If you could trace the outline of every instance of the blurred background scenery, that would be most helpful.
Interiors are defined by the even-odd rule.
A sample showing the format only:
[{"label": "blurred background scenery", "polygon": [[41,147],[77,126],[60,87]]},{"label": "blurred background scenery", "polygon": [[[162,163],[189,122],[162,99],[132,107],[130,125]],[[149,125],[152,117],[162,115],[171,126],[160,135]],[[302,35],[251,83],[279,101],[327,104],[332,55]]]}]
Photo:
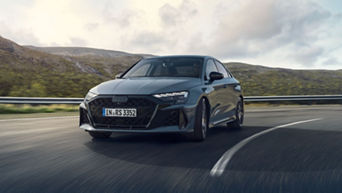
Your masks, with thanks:
[{"label": "blurred background scenery", "polygon": [[[0,37],[0,96],[72,97],[84,97],[88,90],[94,86],[106,80],[114,79],[115,75],[126,70],[132,65],[144,57],[149,57],[149,55],[143,54],[134,54],[117,51],[104,50],[81,47],[45,47],[21,46],[7,39]],[[262,95],[306,95],[335,94],[342,93],[342,70],[300,70],[281,68],[277,68],[234,62],[224,63],[231,71],[237,79],[241,81],[246,96],[251,95],[255,96]]]},{"label": "blurred background scenery", "polygon": [[325,95],[342,93],[342,14],[338,0],[322,1],[279,1],[275,0],[255,1],[250,0],[241,2],[216,0],[208,2],[204,1],[178,0],[174,1],[156,0],[146,3],[138,0],[120,1],[105,1],[101,3],[85,0],[66,1],[34,0],[22,1],[2,1],[0,12],[0,96],[51,97],[83,97],[90,88],[104,81],[113,79],[116,74],[124,71],[140,59],[154,55],[193,54],[211,55],[221,60],[242,84],[245,96],[286,95]]}]

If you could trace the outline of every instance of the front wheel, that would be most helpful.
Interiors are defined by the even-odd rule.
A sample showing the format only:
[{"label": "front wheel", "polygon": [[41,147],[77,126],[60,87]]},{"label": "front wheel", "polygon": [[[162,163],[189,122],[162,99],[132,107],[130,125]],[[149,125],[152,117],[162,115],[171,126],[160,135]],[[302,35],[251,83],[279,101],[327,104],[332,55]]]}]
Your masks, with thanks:
[{"label": "front wheel", "polygon": [[230,127],[236,129],[241,129],[242,127],[243,122],[244,118],[244,109],[243,102],[241,101],[239,101],[235,109],[236,109],[235,112],[235,120],[232,122],[228,123],[228,127]]},{"label": "front wheel", "polygon": [[110,137],[112,133],[110,132],[104,132],[94,131],[90,131],[88,132],[90,136],[91,136],[95,139],[103,139],[108,138]]},{"label": "front wheel", "polygon": [[192,135],[193,135],[193,139],[196,141],[202,141],[206,138],[208,127],[208,122],[207,107],[206,102],[204,98],[202,98],[199,103],[196,109],[196,114],[194,131]]}]

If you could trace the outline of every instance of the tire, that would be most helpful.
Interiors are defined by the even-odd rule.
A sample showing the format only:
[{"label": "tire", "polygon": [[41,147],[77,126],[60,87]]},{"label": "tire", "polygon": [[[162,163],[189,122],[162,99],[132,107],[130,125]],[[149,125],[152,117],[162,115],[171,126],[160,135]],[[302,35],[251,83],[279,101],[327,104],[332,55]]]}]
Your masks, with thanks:
[{"label": "tire", "polygon": [[244,118],[244,106],[242,101],[239,101],[235,109],[236,109],[235,113],[235,117],[236,117],[234,121],[229,123],[228,122],[228,127],[236,129],[241,129],[242,127],[243,122]]},{"label": "tire", "polygon": [[108,138],[110,137],[112,133],[110,132],[102,132],[94,131],[90,131],[88,132],[90,136],[91,136],[95,139],[103,139]]},{"label": "tire", "polygon": [[207,134],[208,126],[208,120],[207,107],[206,102],[204,98],[202,98],[199,103],[196,109],[195,125],[193,134],[192,138],[196,141],[202,141],[206,138]]}]

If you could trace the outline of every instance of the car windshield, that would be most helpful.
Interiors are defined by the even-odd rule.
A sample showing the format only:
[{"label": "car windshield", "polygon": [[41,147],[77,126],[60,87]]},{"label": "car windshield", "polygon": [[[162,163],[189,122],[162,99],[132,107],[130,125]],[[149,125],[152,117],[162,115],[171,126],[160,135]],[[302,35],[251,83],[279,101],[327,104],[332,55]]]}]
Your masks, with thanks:
[{"label": "car windshield", "polygon": [[202,58],[194,57],[195,58],[187,57],[179,57],[175,58],[160,58],[146,59],[142,60],[132,68],[125,74],[123,78],[142,77],[187,77],[200,78],[202,72],[203,60]]}]

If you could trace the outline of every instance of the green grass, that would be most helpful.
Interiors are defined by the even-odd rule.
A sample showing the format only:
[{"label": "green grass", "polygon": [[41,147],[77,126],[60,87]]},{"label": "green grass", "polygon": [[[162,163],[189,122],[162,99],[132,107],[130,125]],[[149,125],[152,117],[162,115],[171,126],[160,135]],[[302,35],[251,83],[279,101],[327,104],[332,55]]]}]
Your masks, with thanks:
[{"label": "green grass", "polygon": [[23,105],[5,104],[0,104],[0,114],[20,114],[39,113],[46,113],[65,112],[77,112],[79,107],[78,105],[29,105],[25,104]]},{"label": "green grass", "polygon": [[[0,96],[47,97],[84,97],[88,90],[93,87],[104,81],[112,79],[117,74],[124,71],[142,57],[135,55],[130,55],[114,57],[108,57],[104,54],[79,56],[63,56],[50,54],[40,51],[34,50],[20,46],[6,39],[0,37]],[[317,95],[338,94],[342,93],[342,71],[324,70],[300,70],[273,68],[234,62],[224,63],[241,83],[243,90],[245,96],[302,95]],[[78,48],[72,48],[77,51]],[[47,111],[51,111],[48,107]]]}]

